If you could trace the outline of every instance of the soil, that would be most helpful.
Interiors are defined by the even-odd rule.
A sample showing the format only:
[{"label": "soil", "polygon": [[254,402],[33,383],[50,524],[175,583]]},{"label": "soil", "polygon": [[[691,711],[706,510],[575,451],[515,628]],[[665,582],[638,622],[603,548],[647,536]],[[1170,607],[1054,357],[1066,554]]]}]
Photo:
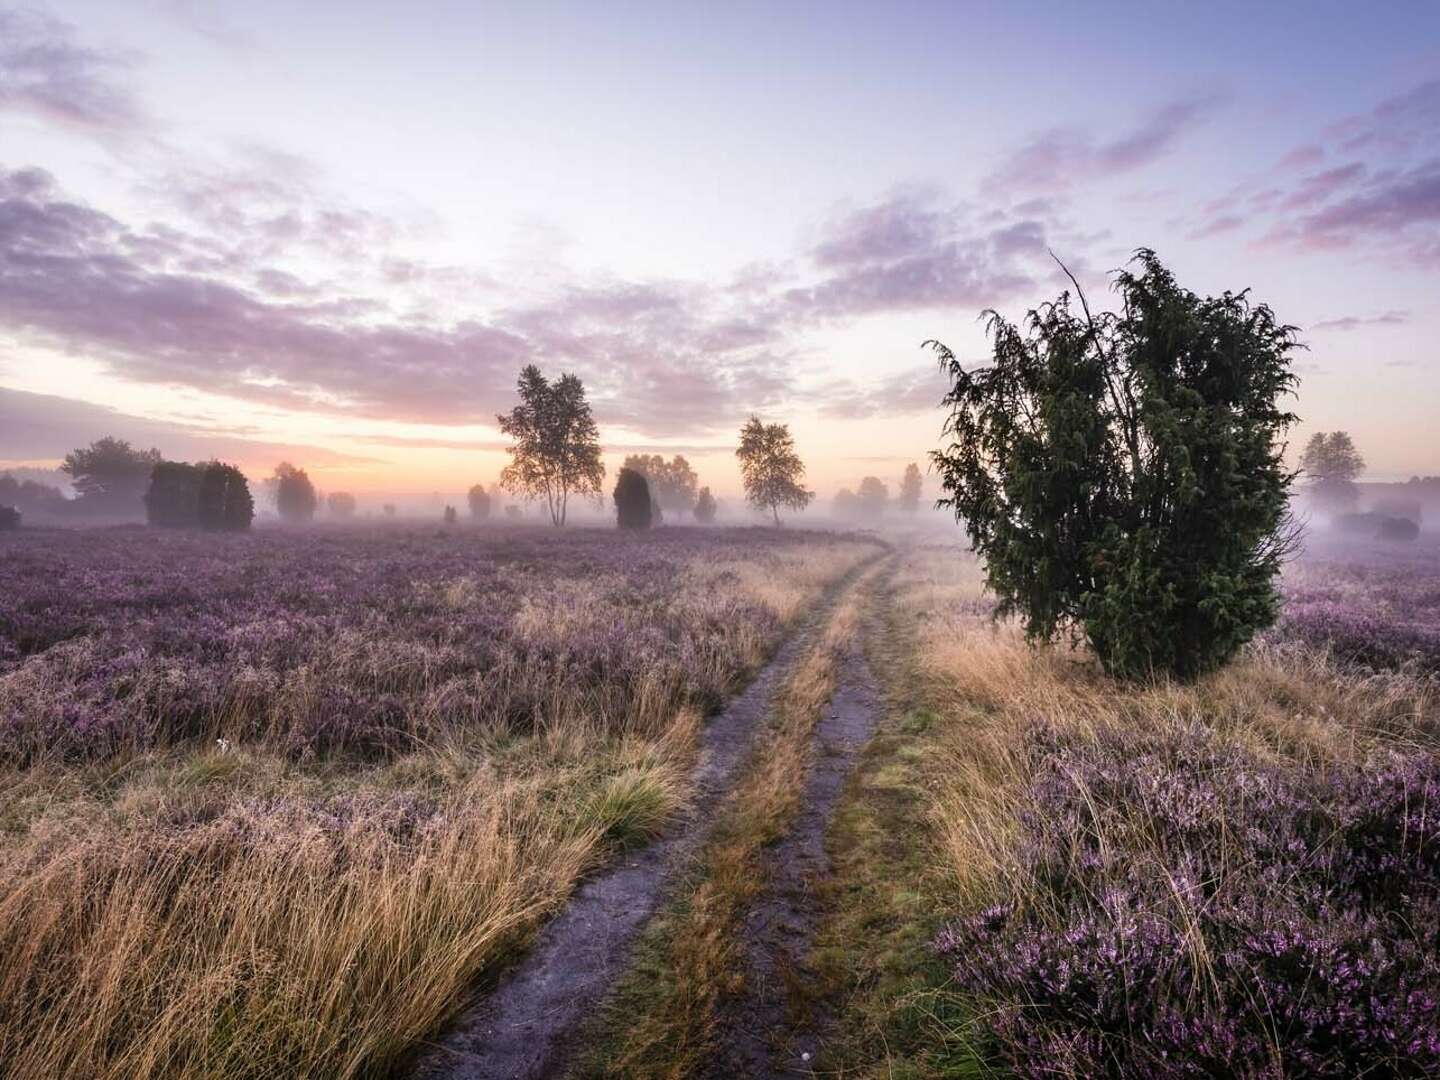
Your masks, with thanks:
[{"label": "soil", "polygon": [[815,982],[806,963],[823,910],[816,886],[832,873],[824,842],[826,829],[858,755],[873,734],[881,706],[880,694],[858,642],[845,664],[834,695],[815,732],[815,758],[808,777],[803,807],[789,832],[766,852],[766,888],[750,911],[744,927],[747,970],[741,992],[722,1001],[719,1023],[718,1050],[707,1075],[715,1079],[738,1077],[756,1078],[810,1076],[831,1018],[803,989]]},{"label": "soil", "polygon": [[[664,899],[666,887],[703,843],[710,824],[703,811],[714,805],[730,787],[770,709],[771,699],[863,565],[835,586],[748,687],[704,727],[700,760],[694,775],[694,810],[662,838],[583,882],[561,913],[541,930],[529,951],[489,994],[463,1015],[443,1037],[422,1052],[414,1074],[420,1080],[511,1080],[559,1074],[581,1022],[626,967],[636,935]],[[838,789],[823,755],[812,786]],[[863,720],[837,719],[830,729],[837,733]],[[848,705],[830,712],[849,718],[859,707]],[[836,747],[849,745],[849,737],[837,735]]]}]

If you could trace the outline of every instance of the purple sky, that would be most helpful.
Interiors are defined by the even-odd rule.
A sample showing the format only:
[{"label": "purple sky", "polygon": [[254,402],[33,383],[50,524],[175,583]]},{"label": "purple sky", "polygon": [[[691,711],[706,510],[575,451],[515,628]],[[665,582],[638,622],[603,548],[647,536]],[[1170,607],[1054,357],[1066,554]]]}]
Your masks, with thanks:
[{"label": "purple sky", "polygon": [[493,480],[503,462],[493,414],[510,406],[517,369],[529,361],[585,379],[612,458],[641,446],[686,452],[719,491],[738,486],[729,447],[747,412],[790,421],[822,496],[871,472],[892,481],[936,442],[944,384],[918,342],[938,335],[964,356],[984,356],[980,308],[1015,314],[1060,290],[1051,248],[1103,303],[1106,272],[1150,245],[1198,292],[1248,287],[1304,332],[1299,432],[1348,427],[1380,479],[1440,471],[1440,312],[1440,4],[1329,4],[545,4],[93,0],[0,8],[0,466],[53,464],[69,447],[113,430],[182,458],[220,454],[259,474],[284,455],[311,465],[328,489],[446,491]]}]

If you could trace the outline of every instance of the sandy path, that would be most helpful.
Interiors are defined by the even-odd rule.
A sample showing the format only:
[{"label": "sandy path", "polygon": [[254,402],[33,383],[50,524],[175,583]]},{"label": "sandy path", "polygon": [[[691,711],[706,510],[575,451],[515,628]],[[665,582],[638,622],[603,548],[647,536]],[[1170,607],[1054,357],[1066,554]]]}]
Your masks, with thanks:
[{"label": "sandy path", "polygon": [[711,820],[705,814],[730,786],[770,708],[772,697],[829,617],[837,600],[874,560],[867,560],[834,586],[751,684],[703,728],[701,758],[694,775],[694,812],[667,835],[584,882],[561,913],[542,929],[530,951],[490,994],[464,1015],[436,1044],[423,1050],[414,1075],[421,1080],[506,1080],[557,1075],[562,1068],[578,1026],[626,966],[637,932],[659,906],[667,884],[704,840]]}]

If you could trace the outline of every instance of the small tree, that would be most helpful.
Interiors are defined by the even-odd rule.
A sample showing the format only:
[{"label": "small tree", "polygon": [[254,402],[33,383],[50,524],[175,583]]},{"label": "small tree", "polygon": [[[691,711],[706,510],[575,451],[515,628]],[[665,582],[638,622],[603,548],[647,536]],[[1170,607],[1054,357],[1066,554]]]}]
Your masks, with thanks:
[{"label": "small tree", "polygon": [[1064,629],[1084,636],[1108,672],[1130,678],[1165,672],[1186,679],[1218,667],[1278,614],[1279,598],[1273,581],[1292,542],[1285,513],[1293,475],[1283,467],[1283,433],[1295,419],[1278,405],[1296,381],[1289,367],[1295,328],[1278,323],[1268,306],[1251,304],[1244,293],[1204,299],[1180,287],[1151,251],[1137,254],[1140,273],[1117,273],[1121,312],[1093,316],[1077,286],[1082,315],[1073,313],[1069,293],[1027,314],[1023,329],[987,312],[994,348],[993,365],[967,372],[949,349],[932,341],[951,380],[945,428],[950,444],[932,454],[952,508],[986,565],[987,583],[999,599],[999,612],[1020,614],[1030,639],[1049,639]]},{"label": "small tree", "polygon": [[837,491],[832,501],[832,513],[836,518],[844,520],[854,520],[860,516],[860,505],[859,498],[853,490],[847,487]]},{"label": "small tree", "polygon": [[617,522],[621,529],[648,530],[652,526],[654,506],[648,482],[643,474],[631,468],[623,467],[619,471],[613,497],[617,513]]},{"label": "small tree", "polygon": [[148,488],[152,469],[162,460],[158,449],[143,451],[133,448],[129,442],[107,436],[84,448],[77,449],[66,455],[60,467],[70,477],[77,492],[80,504],[89,511],[105,514],[134,514],[142,508],[144,495]]},{"label": "small tree", "polygon": [[509,450],[512,462],[501,472],[500,483],[505,490],[545,500],[553,526],[565,525],[569,494],[600,494],[604,476],[598,433],[581,381],[572,374],[564,374],[552,385],[533,364],[522,369],[517,388],[522,402],[507,415],[497,417],[501,430],[516,441]]},{"label": "small tree", "polygon": [[306,471],[287,462],[278,464],[269,483],[277,511],[282,520],[293,522],[304,522],[313,519],[318,505],[318,495]]},{"label": "small tree", "polygon": [[351,493],[340,491],[329,494],[326,498],[326,504],[329,514],[333,517],[340,519],[348,519],[354,516],[357,508],[357,501]]},{"label": "small tree", "polygon": [[861,515],[868,519],[877,520],[882,517],[888,502],[888,486],[877,477],[867,476],[862,479],[857,494]]},{"label": "small tree", "polygon": [[906,466],[897,500],[898,509],[908,514],[913,514],[918,511],[922,494],[922,481],[920,472],[917,464],[912,462]]},{"label": "small tree", "polygon": [[20,509],[7,505],[0,505],[0,532],[18,530],[21,525],[22,517]]},{"label": "small tree", "polygon": [[468,490],[467,498],[470,514],[476,521],[483,521],[489,518],[491,507],[491,497],[485,490],[482,484],[477,483]]},{"label": "small tree", "polygon": [[1359,497],[1355,482],[1365,469],[1365,463],[1347,431],[1337,431],[1330,433],[1316,432],[1303,449],[1299,467],[1309,483],[1310,490],[1317,503],[1329,509],[1342,511],[1354,507]]},{"label": "small tree", "polygon": [[386,503],[382,505],[382,514],[388,518],[394,518],[396,515],[396,506],[392,503]]},{"label": "small tree", "polygon": [[443,520],[446,525],[456,525],[458,522],[458,514],[456,508],[452,505],[446,504],[443,509]]},{"label": "small tree", "polygon": [[694,508],[694,516],[697,522],[704,525],[708,525],[714,522],[717,514],[717,503],[710,488],[708,486],[700,488]]},{"label": "small tree", "polygon": [[753,415],[743,428],[736,454],[740,461],[743,481],[748,501],[758,510],[770,510],[776,526],[780,525],[779,508],[784,507],[801,510],[814,498],[814,493],[805,489],[800,482],[804,474],[804,466],[794,448],[793,438],[784,424],[766,424]]}]

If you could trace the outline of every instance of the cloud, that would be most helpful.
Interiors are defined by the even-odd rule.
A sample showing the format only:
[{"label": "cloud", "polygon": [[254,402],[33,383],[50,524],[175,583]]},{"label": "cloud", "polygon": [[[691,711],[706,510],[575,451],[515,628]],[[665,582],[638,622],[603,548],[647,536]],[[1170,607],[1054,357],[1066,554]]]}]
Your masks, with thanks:
[{"label": "cloud", "polygon": [[1313,331],[1347,331],[1372,326],[1404,325],[1409,321],[1410,312],[1402,310],[1392,310],[1377,315],[1369,316],[1344,316],[1325,319],[1315,323],[1309,328]]},{"label": "cloud", "polygon": [[374,459],[345,454],[318,446],[244,438],[207,427],[139,417],[93,403],[51,395],[44,395],[0,387],[0,461],[56,461],[73,449],[110,434],[142,447],[157,446],[168,458],[179,460],[203,460],[217,458],[257,469],[267,469],[281,459],[293,459],[318,467],[368,464]]},{"label": "cloud", "polygon": [[1157,161],[1171,151],[1187,135],[1208,120],[1223,103],[1217,95],[1191,97],[1166,104],[1149,115],[1136,128],[1108,142],[1097,142],[1091,134],[1073,127],[1055,128],[1038,134],[1007,157],[986,179],[985,188],[992,193],[1037,190],[1052,191],[1133,171]]},{"label": "cloud", "polygon": [[877,416],[901,416],[935,411],[947,390],[946,380],[934,365],[928,364],[921,369],[903,372],[877,380],[868,387],[846,382],[828,389],[821,395],[821,415],[836,419],[861,419]]},{"label": "cloud", "polygon": [[1426,268],[1440,268],[1440,80],[1429,80],[1402,94],[1381,102],[1368,112],[1331,124],[1320,140],[1305,143],[1283,158],[1280,166],[1291,170],[1329,160],[1336,164],[1282,183],[1261,208],[1274,213],[1264,242],[1310,250],[1356,249],[1398,256]]},{"label": "cloud", "polygon": [[73,25],[37,12],[0,10],[0,110],[24,113],[66,126],[111,133],[143,126],[147,120],[130,91],[116,82],[114,76],[132,66],[130,58],[121,54],[94,49],[77,43]]}]

